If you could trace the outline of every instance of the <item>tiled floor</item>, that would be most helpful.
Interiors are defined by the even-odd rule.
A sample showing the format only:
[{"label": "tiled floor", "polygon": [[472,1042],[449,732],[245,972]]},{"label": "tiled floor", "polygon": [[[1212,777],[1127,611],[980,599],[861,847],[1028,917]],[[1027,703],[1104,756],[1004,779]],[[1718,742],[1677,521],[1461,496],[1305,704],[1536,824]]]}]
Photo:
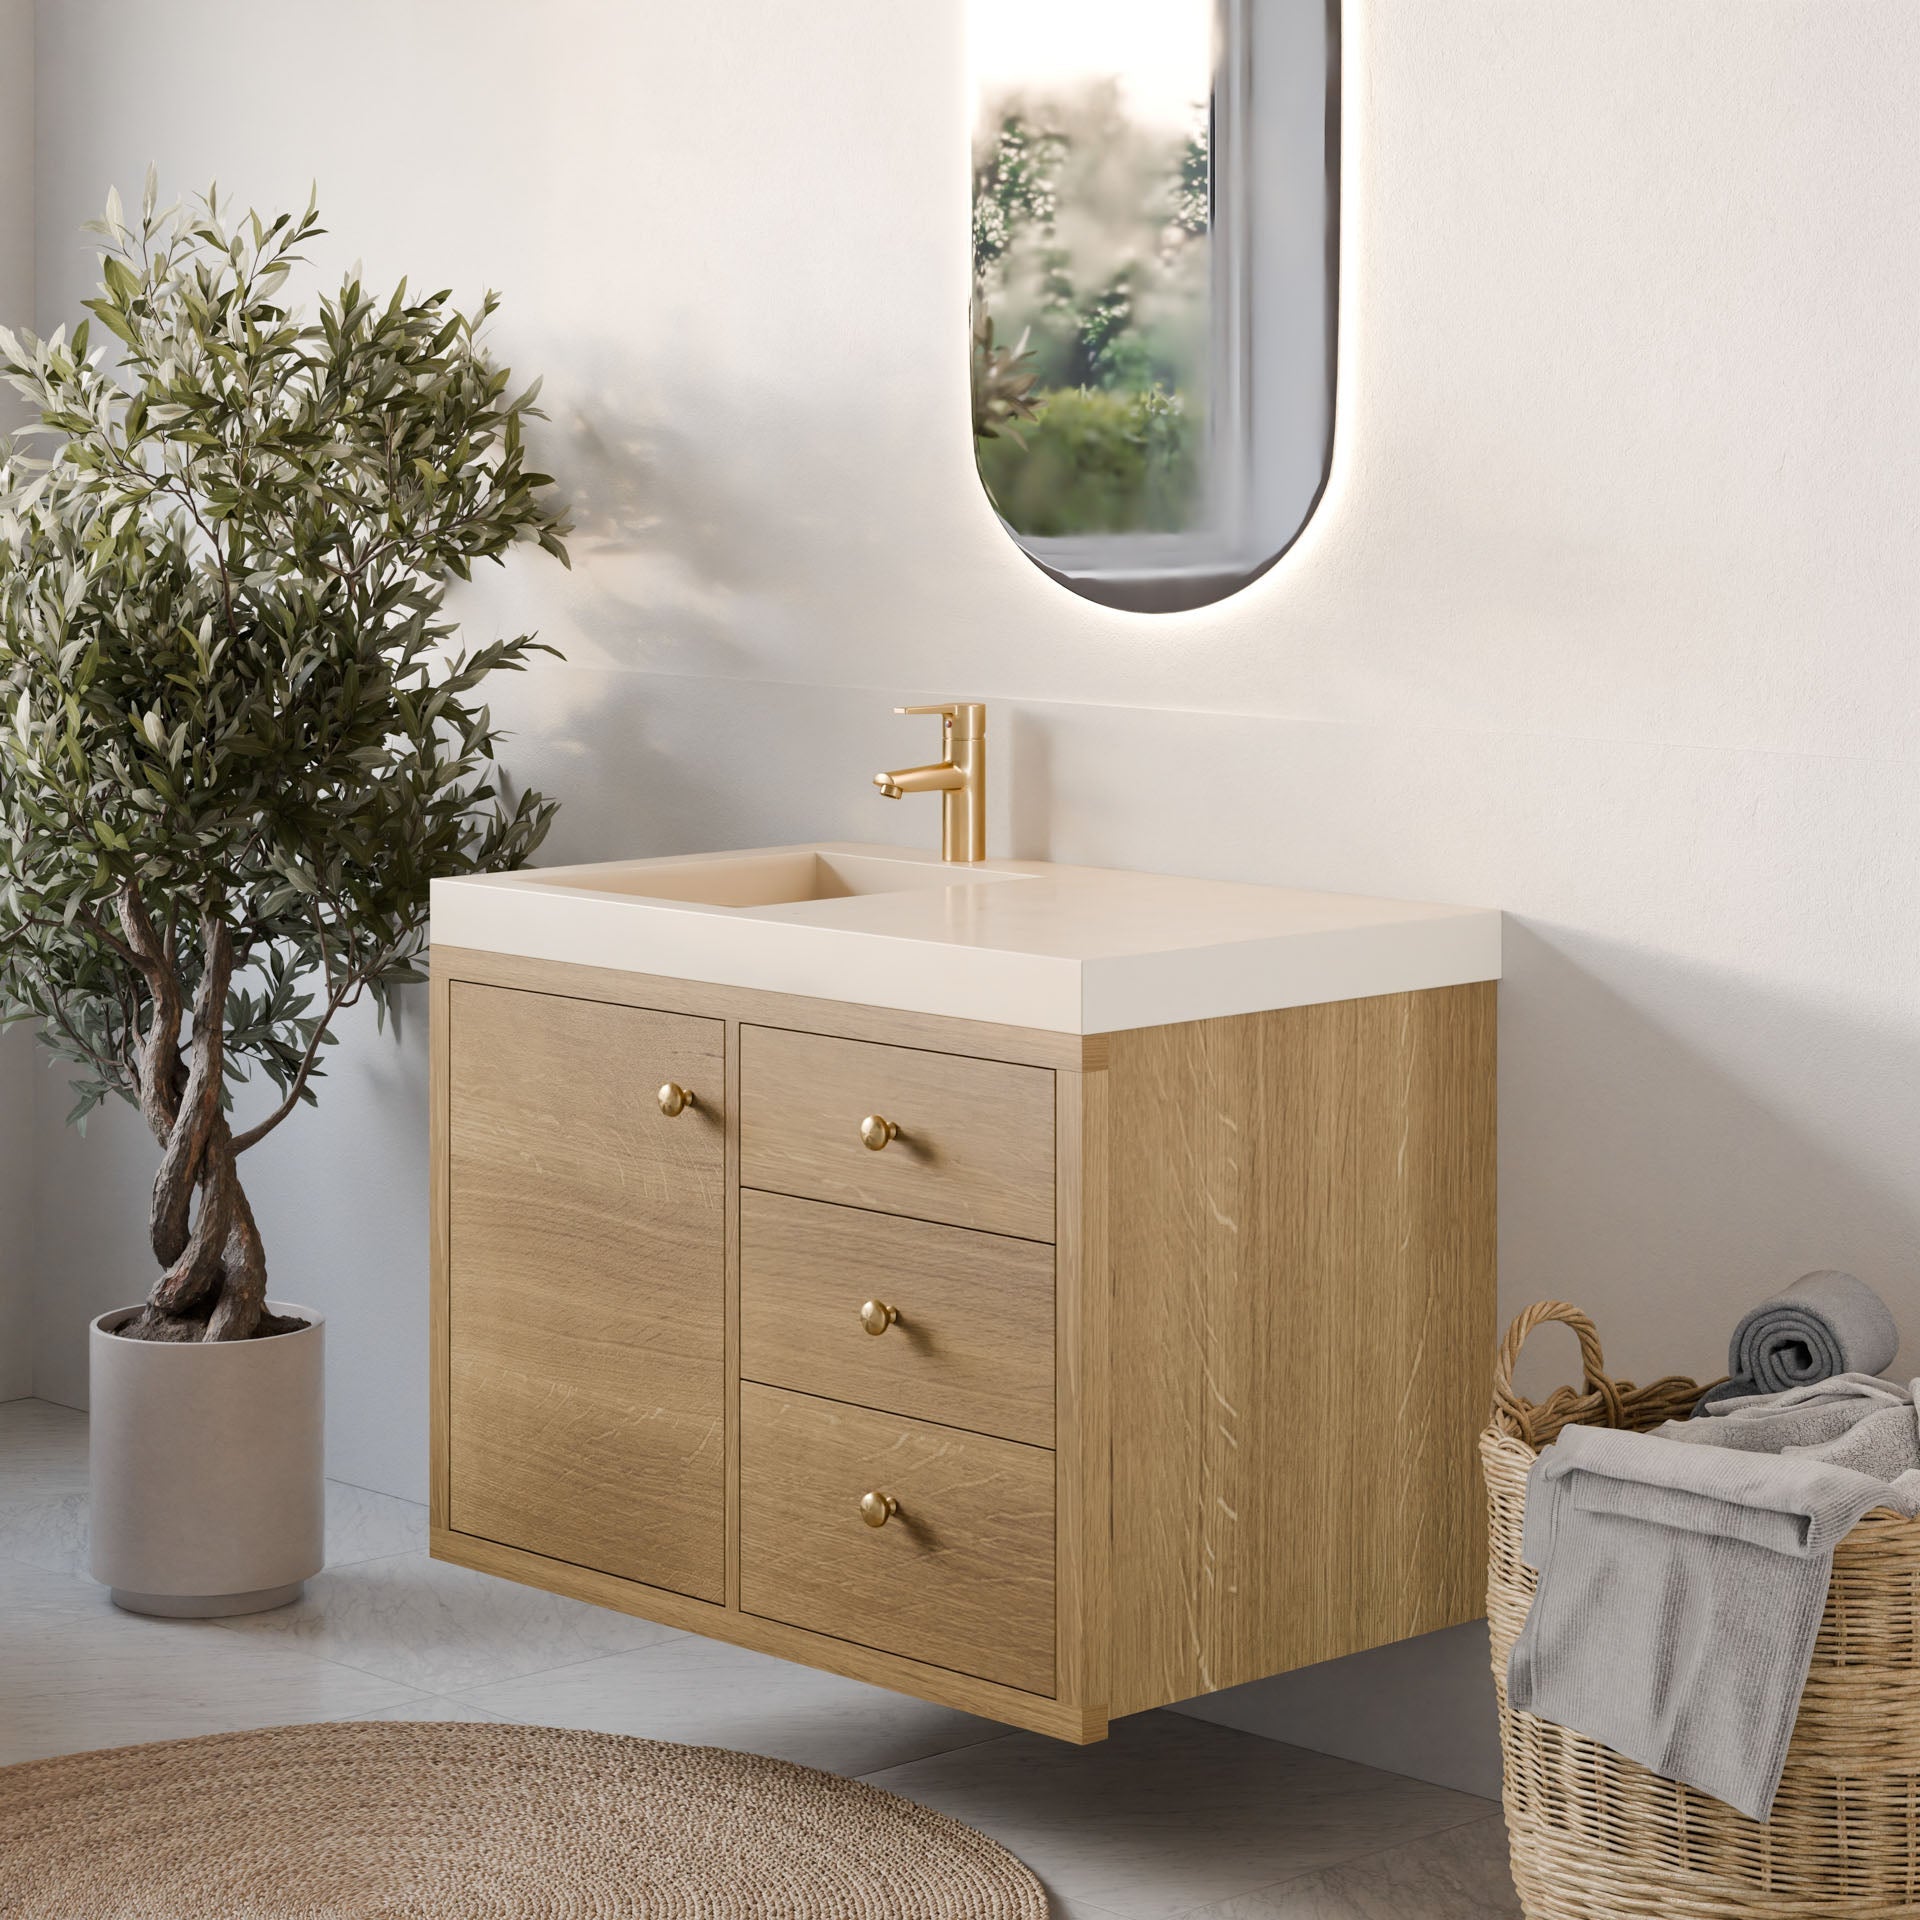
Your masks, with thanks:
[{"label": "tiled floor", "polygon": [[1080,1750],[864,1686],[430,1561],[422,1508],[336,1483],[329,1490],[329,1568],[296,1607],[223,1623],[167,1622],[119,1614],[85,1574],[85,1416],[38,1401],[0,1403],[0,1764],[61,1752],[250,1726],[349,1718],[502,1719],[584,1727],[746,1749],[863,1777],[956,1816],[1004,1841],[1044,1878],[1062,1920],[1494,1920],[1516,1915],[1497,1810],[1486,1801],[1166,1712],[1122,1721],[1105,1744]]}]

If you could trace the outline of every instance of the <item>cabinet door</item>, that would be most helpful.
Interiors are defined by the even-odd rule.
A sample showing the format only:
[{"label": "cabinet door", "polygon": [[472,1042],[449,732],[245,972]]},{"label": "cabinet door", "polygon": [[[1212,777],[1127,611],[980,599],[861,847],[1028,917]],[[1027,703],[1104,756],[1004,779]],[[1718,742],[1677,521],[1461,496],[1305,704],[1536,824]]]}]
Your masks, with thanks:
[{"label": "cabinet door", "polygon": [[[536,993],[456,982],[450,1000],[449,1516],[453,1529],[714,1602],[725,1600],[723,1022]],[[696,1104],[669,1118],[656,1095],[669,1080],[695,1093]]]}]

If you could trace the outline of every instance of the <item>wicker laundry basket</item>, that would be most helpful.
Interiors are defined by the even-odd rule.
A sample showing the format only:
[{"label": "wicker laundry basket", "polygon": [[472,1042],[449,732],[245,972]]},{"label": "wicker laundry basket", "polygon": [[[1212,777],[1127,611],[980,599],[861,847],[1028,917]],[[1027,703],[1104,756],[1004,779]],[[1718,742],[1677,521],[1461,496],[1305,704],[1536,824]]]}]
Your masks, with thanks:
[{"label": "wicker laundry basket", "polygon": [[[1508,1707],[1505,1686],[1507,1658],[1530,1605],[1535,1578],[1520,1559],[1527,1472],[1539,1451],[1572,1422],[1645,1430],[1690,1408],[1702,1388],[1676,1375],[1641,1388],[1609,1378],[1592,1321],[1565,1303],[1542,1303],[1521,1314],[1506,1335],[1496,1363],[1492,1420],[1480,1443],[1490,1505],[1488,1606],[1504,1759],[1505,1805],[1515,1880],[1528,1920],[1786,1920],[1882,1920],[1920,1916],[1920,1525],[1883,1510],[1868,1516],[1836,1550],[1830,1592],[1782,1781],[1769,1821],[1757,1824],[1699,1791],[1662,1779],[1590,1739]],[[1513,1368],[1527,1335],[1548,1321],[1564,1323],[1578,1336],[1585,1379],[1535,1405],[1513,1394]]]}]

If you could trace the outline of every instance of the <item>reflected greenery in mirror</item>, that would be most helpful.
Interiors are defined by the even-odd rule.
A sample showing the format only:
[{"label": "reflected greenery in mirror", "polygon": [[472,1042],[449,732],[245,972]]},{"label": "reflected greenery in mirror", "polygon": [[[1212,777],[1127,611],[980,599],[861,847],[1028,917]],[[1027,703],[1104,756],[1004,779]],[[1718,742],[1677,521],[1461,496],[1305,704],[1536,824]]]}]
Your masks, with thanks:
[{"label": "reflected greenery in mirror", "polygon": [[974,289],[976,313],[1018,344],[1013,357],[1033,388],[1025,430],[997,431],[980,458],[989,497],[1014,530],[1039,535],[1185,530],[1201,519],[1203,472],[1194,450],[1204,427],[1208,346],[1210,190],[1205,66],[1197,66],[1187,130],[1142,118],[1114,78],[1102,76],[1050,95],[1012,89],[983,103],[989,124],[974,169]]}]

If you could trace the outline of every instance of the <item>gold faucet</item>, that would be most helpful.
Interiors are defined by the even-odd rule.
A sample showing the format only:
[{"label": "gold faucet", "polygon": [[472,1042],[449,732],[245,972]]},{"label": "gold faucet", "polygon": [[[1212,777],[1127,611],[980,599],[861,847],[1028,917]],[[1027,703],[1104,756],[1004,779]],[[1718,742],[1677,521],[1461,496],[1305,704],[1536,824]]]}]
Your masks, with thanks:
[{"label": "gold faucet", "polygon": [[943,799],[942,828],[942,859],[951,862],[977,862],[985,859],[985,707],[982,703],[946,702],[929,705],[895,708],[899,714],[936,714],[942,716],[943,759],[938,763],[874,775],[874,783],[886,798],[897,799],[908,793],[940,792]]}]

